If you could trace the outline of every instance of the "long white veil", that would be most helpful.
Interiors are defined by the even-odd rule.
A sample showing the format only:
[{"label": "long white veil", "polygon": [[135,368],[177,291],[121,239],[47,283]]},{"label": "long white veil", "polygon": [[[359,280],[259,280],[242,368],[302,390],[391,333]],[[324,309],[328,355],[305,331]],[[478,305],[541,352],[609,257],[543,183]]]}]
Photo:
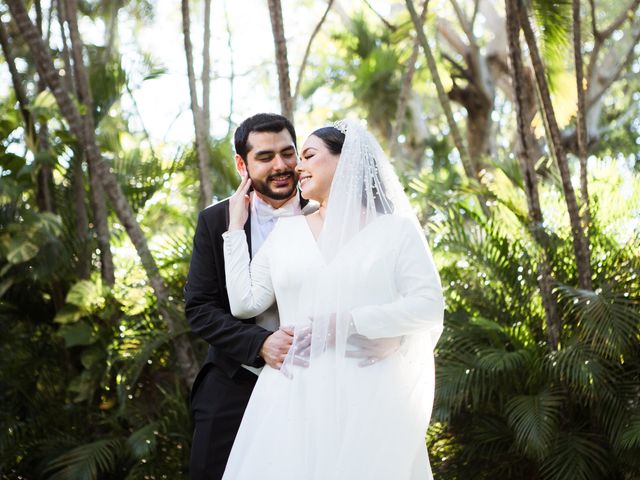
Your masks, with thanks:
[{"label": "long white veil", "polygon": [[[381,465],[364,457],[356,458],[363,452],[351,443],[361,442],[376,446],[366,450],[366,455],[378,455],[383,458],[395,449],[411,449],[390,455],[396,459],[406,455],[406,472],[371,472],[370,478],[415,478],[408,472],[421,471],[420,478],[429,469],[424,441],[434,395],[433,349],[441,331],[442,310],[438,299],[441,294],[439,280],[422,230],[399,180],[378,142],[358,121],[338,121],[333,126],[346,136],[332,184],[323,227],[317,242],[318,252],[324,262],[322,267],[310,273],[301,288],[296,315],[306,326],[296,328],[293,344],[281,370],[293,383],[292,401],[286,407],[294,418],[320,417],[323,427],[305,433],[303,456],[296,460],[304,471],[315,470],[321,479],[328,465],[335,465],[336,470],[328,478],[340,478],[355,465]],[[416,269],[405,263],[398,264],[402,249],[410,246],[423,254],[417,258],[433,283],[433,312],[418,309],[418,320],[412,328],[394,330],[394,324],[401,324],[402,308],[396,309],[396,302],[412,302],[400,290],[412,281],[403,273]],[[374,320],[382,324],[377,335],[365,337],[354,320],[357,314],[365,324],[377,309],[389,313]],[[380,342],[381,338],[391,346],[391,352],[383,357],[361,355],[370,342]],[[413,464],[411,458],[419,458],[422,464]],[[401,289],[398,284],[400,278],[404,283]]]},{"label": "long white veil", "polygon": [[[353,285],[360,285],[363,290],[367,288],[367,278],[356,278],[348,265],[337,258],[349,243],[371,224],[382,217],[391,215],[404,218],[423,235],[417,218],[397,176],[378,142],[357,120],[340,120],[332,126],[345,135],[344,143],[332,184],[323,228],[318,239],[318,246],[326,266],[305,283],[298,310],[301,318],[308,319],[308,329],[300,328],[294,338],[294,345],[281,368],[285,375],[293,375],[293,365],[311,363],[320,356],[333,355],[337,358],[349,357],[350,341],[355,333],[350,314],[351,309],[359,306],[357,300],[359,296],[353,289]],[[389,257],[397,245],[389,245],[388,251]],[[389,279],[389,289],[393,291],[392,279]]]}]

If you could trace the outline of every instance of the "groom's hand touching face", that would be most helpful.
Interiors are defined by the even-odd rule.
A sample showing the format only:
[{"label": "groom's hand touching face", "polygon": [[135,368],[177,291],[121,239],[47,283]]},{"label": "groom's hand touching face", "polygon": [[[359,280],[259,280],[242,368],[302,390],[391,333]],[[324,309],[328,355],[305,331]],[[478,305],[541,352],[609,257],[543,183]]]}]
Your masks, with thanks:
[{"label": "groom's hand touching face", "polygon": [[251,132],[248,137],[247,142],[248,151],[246,160],[236,154],[236,168],[241,175],[247,174],[251,180],[253,188],[262,199],[273,207],[278,208],[295,195],[297,189],[298,175],[295,169],[298,159],[295,144],[288,130],[284,129],[279,132]]}]

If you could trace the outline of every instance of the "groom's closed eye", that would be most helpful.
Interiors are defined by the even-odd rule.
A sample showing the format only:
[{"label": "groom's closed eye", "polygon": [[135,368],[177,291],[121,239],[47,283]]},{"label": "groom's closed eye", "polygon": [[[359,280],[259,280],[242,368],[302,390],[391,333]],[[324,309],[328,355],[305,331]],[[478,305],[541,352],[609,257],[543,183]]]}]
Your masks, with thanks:
[{"label": "groom's closed eye", "polygon": [[[269,162],[275,157],[276,153],[273,151],[261,151],[256,153],[255,158],[257,161],[264,162]],[[280,152],[280,156],[283,158],[288,159],[295,157],[295,150],[292,146]]]}]

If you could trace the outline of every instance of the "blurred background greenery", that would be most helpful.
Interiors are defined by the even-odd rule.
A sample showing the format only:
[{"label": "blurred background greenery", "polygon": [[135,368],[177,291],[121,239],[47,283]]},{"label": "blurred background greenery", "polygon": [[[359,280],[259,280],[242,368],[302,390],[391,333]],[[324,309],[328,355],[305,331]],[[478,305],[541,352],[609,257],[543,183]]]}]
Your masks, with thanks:
[{"label": "blurred background greenery", "polygon": [[295,119],[300,134],[347,115],[364,119],[392,159],[421,218],[440,270],[447,301],[445,329],[436,351],[436,402],[426,440],[436,480],[499,479],[632,480],[640,474],[640,0],[515,0],[281,1],[213,2],[206,0],[165,3],[146,0],[4,0],[0,5],[0,405],[0,476],[13,479],[187,479],[191,426],[187,392],[207,346],[189,333],[183,314],[182,289],[187,272],[196,215],[200,208],[231,193],[236,185],[230,136],[239,120],[258,111],[275,110]]}]

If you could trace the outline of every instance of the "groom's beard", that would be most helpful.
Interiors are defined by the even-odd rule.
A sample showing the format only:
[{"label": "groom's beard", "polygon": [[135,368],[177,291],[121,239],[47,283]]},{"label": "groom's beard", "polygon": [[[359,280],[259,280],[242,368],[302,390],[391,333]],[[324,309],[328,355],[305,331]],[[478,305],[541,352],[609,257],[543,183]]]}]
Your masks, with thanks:
[{"label": "groom's beard", "polygon": [[276,200],[284,200],[292,197],[297,187],[298,176],[294,169],[286,171],[275,173],[267,176],[264,180],[255,178],[251,176],[251,172],[248,172],[254,190],[266,197]]}]

